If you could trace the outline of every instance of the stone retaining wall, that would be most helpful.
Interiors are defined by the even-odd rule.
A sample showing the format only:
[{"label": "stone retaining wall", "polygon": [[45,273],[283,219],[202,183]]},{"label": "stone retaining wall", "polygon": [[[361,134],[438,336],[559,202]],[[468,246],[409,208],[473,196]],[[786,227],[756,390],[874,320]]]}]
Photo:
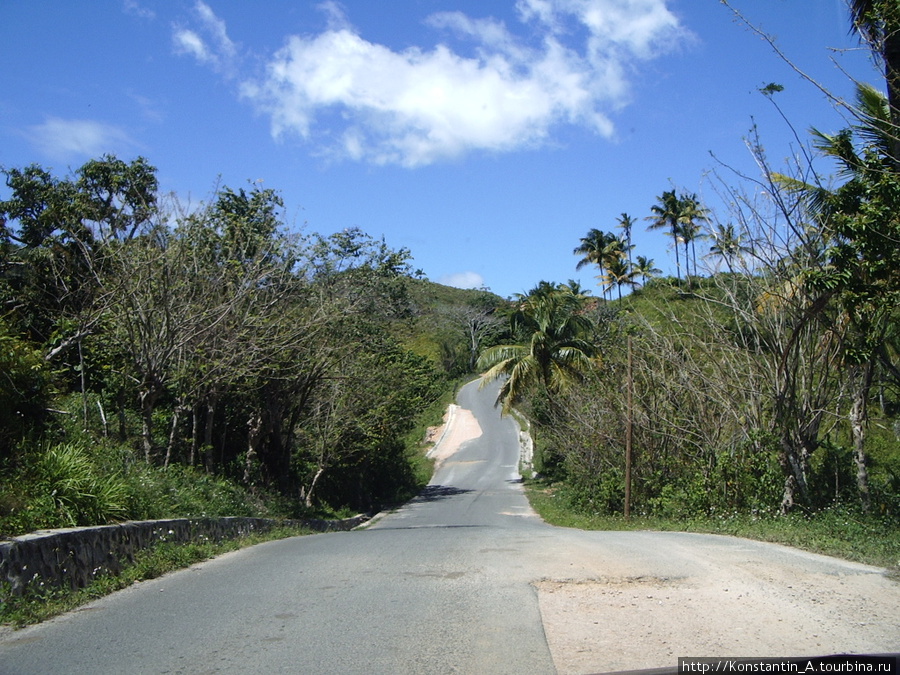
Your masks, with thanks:
[{"label": "stone retaining wall", "polygon": [[6,592],[18,595],[31,585],[67,586],[77,588],[86,586],[98,575],[104,573],[118,574],[124,561],[132,562],[137,552],[159,542],[184,542],[211,540],[218,541],[242,536],[255,532],[265,532],[277,526],[301,526],[320,531],[350,530],[366,521],[367,515],[336,521],[316,520],[278,521],[269,519],[236,517],[228,518],[199,518],[128,522],[103,526],[40,531],[0,542],[0,591],[8,584]]}]

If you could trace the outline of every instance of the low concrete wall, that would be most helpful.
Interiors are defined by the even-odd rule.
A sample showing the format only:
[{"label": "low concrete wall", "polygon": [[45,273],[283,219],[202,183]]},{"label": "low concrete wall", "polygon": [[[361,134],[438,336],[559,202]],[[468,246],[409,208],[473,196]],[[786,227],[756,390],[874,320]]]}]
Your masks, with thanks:
[{"label": "low concrete wall", "polygon": [[280,521],[258,518],[199,518],[128,522],[104,526],[40,531],[0,542],[0,590],[8,584],[6,592],[19,595],[28,587],[36,585],[84,587],[100,574],[120,572],[123,561],[133,561],[137,552],[159,542],[184,542],[211,540],[218,541],[242,536],[255,532],[264,532],[281,525],[302,526],[319,531],[349,530],[367,521],[367,515],[339,521],[313,520]]}]

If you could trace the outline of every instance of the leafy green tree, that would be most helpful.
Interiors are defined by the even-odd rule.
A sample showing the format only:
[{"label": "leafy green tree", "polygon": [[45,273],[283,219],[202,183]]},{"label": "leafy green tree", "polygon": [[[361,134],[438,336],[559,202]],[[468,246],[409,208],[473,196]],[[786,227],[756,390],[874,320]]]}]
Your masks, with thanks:
[{"label": "leafy green tree", "polygon": [[3,294],[15,299],[11,319],[17,328],[43,347],[46,360],[53,363],[66,387],[77,386],[82,392],[83,421],[87,424],[87,391],[98,372],[88,372],[95,360],[87,347],[104,319],[110,298],[108,281],[120,276],[121,270],[115,268],[116,249],[122,242],[148,226],[157,209],[155,169],[141,157],[128,164],[111,156],[86,162],[71,178],[58,178],[37,165],[4,171],[11,194],[7,200],[0,202],[0,221],[4,222],[7,262],[3,275]]},{"label": "leafy green tree", "polygon": [[116,239],[131,239],[143,228],[150,225],[156,213],[158,184],[155,168],[141,156],[129,164],[111,155],[107,155],[98,160],[90,160],[77,170],[75,186],[79,197],[78,201],[85,220],[90,224],[95,238],[101,241]]},{"label": "leafy green tree", "polygon": [[858,486],[864,508],[870,503],[865,445],[869,398],[876,367],[884,352],[886,336],[900,302],[900,198],[900,177],[893,155],[893,127],[888,100],[871,86],[859,84],[857,96],[857,112],[865,122],[832,135],[813,130],[816,148],[837,162],[844,183],[835,189],[780,176],[781,183],[803,197],[811,215],[820,230],[826,246],[822,264],[809,270],[803,282],[830,302],[835,302],[844,319],[843,358],[849,368],[853,394],[849,417],[857,470]]},{"label": "leafy green tree", "polygon": [[57,323],[61,314],[71,316],[79,314],[89,307],[96,288],[96,280],[93,267],[93,235],[85,225],[79,208],[76,185],[69,179],[59,179],[36,164],[22,169],[9,169],[4,171],[10,194],[8,199],[0,202],[0,219],[4,224],[7,255],[3,271],[6,300],[14,310],[10,318],[19,330],[51,351],[58,340]]},{"label": "leafy green tree", "polygon": [[0,463],[12,457],[15,446],[31,434],[42,431],[51,391],[49,372],[40,351],[14,333],[4,319],[0,316]]}]

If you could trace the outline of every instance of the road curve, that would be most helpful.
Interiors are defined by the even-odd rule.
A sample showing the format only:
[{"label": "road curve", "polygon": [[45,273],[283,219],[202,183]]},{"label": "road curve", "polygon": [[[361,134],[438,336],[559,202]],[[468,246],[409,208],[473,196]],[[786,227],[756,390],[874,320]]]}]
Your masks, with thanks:
[{"label": "road curve", "polygon": [[775,546],[728,537],[652,532],[584,532],[547,526],[530,509],[518,479],[518,426],[492,406],[497,387],[480,390],[475,382],[460,390],[458,405],[477,422],[477,431],[441,461],[430,485],[418,498],[360,531],[307,536],[259,545],[135,586],[52,621],[0,637],[0,673],[486,673],[584,673],[675,665],[677,655],[807,655],[841,652],[890,652],[900,650],[900,591],[877,569]]}]

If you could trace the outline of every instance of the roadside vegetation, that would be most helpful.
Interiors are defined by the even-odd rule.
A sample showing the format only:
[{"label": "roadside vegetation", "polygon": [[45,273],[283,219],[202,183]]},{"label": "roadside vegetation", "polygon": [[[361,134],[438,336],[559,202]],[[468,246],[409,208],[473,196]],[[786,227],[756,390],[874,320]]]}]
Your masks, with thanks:
[{"label": "roadside vegetation", "polygon": [[787,515],[761,515],[739,511],[727,513],[681,517],[649,516],[633,516],[626,519],[620,514],[593,512],[573,506],[573,502],[564,485],[554,485],[539,480],[525,482],[530,503],[545,522],[553,525],[578,529],[611,531],[640,530],[693,532],[735,536],[790,546],[812,552],[885,568],[891,577],[900,582],[900,529],[894,520],[865,517],[854,508],[839,504],[809,514],[795,513]]},{"label": "roadside vegetation", "polygon": [[[688,190],[667,189],[641,213],[622,213],[609,233],[593,227],[573,248],[578,267],[595,267],[601,290],[598,297],[576,283],[542,283],[515,300],[510,323],[511,340],[483,352],[479,363],[489,378],[505,377],[499,403],[528,417],[535,443],[534,468],[539,476],[529,492],[536,506],[550,522],[587,527],[638,527],[690,529],[754,536],[896,568],[900,562],[900,277],[900,62],[896,62],[900,17],[896,3],[858,2],[851,6],[852,27],[885,70],[884,90],[859,82],[847,127],[836,131],[813,130],[790,166],[773,166],[754,130],[747,141],[761,175],[748,177],[723,167],[713,181],[724,205],[713,211]],[[675,277],[661,278],[654,262],[634,251],[631,233],[640,225],[670,238],[676,265]],[[776,106],[781,87],[773,82],[759,90]]]},{"label": "roadside vegetation", "polygon": [[295,233],[286,226],[280,196],[270,189],[220,187],[207,202],[189,210],[158,192],[155,169],[141,157],[129,163],[109,156],[88,162],[69,176],[57,176],[40,166],[2,169],[8,190],[0,201],[0,510],[0,537],[54,527],[90,525],[129,519],[230,515],[285,517],[370,512],[413,496],[431,474],[421,448],[426,419],[441,418],[434,410],[484,342],[483,328],[502,299],[485,292],[443,288],[416,277],[407,250],[396,250],[354,228],[328,236]]}]

